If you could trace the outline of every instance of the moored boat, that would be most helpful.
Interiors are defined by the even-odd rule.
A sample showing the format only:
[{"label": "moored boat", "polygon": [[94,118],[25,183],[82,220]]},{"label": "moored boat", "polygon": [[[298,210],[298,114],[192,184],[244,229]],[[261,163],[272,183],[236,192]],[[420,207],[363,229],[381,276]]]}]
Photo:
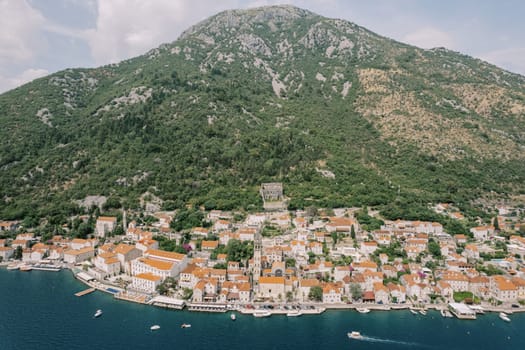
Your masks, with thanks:
[{"label": "moored boat", "polygon": [[440,312],[442,316],[442,317],[446,318],[450,318],[454,316],[446,309],[441,309]]},{"label": "moored boat", "polygon": [[260,318],[261,317],[268,317],[272,315],[273,314],[269,311],[265,310],[258,310],[253,313],[253,316],[256,317]]},{"label": "moored boat", "polygon": [[236,315],[233,313],[230,314],[230,319],[233,321],[237,320],[236,319]]},{"label": "moored boat", "polygon": [[32,266],[31,265],[23,264],[24,265],[20,265],[19,270],[22,271],[30,271],[32,270]]},{"label": "moored boat", "polygon": [[356,312],[357,311],[360,313],[369,313],[371,310],[367,308],[356,308]]},{"label": "moored boat", "polygon": [[7,265],[6,269],[9,270],[18,270],[20,266],[19,263],[12,263],[8,265]]},{"label": "moored boat", "polygon": [[411,308],[409,309],[410,311],[413,315],[417,315],[419,313],[417,311]]},{"label": "moored boat", "polygon": [[511,322],[511,321],[507,314],[503,312],[500,312],[499,314],[499,318],[507,322]]},{"label": "moored boat", "polygon": [[302,312],[299,310],[294,310],[289,312],[285,315],[288,317],[295,317],[302,316]]},{"label": "moored boat", "polygon": [[420,309],[419,312],[421,315],[426,315],[427,313],[425,309]]},{"label": "moored boat", "polygon": [[482,306],[478,305],[470,305],[469,308],[474,311],[477,313],[475,314],[484,314],[485,312],[484,313],[484,308]]}]

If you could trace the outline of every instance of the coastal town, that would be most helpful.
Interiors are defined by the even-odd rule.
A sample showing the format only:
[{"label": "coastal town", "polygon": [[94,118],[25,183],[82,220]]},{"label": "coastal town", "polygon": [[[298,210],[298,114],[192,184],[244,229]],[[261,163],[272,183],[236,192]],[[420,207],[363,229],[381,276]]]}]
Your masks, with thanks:
[{"label": "coastal town", "polygon": [[[475,318],[475,313],[488,311],[520,311],[525,308],[525,246],[523,209],[500,206],[492,222],[470,228],[466,234],[449,234],[439,222],[400,220],[382,220],[376,212],[361,208],[287,210],[281,183],[270,183],[260,186],[265,211],[243,214],[224,211],[199,209],[207,224],[178,231],[172,227],[176,212],[159,211],[151,212],[147,224],[140,220],[141,215],[123,212],[121,216],[98,216],[94,222],[93,233],[85,238],[76,238],[66,234],[53,236],[47,240],[24,228],[16,221],[0,221],[0,263],[8,269],[26,271],[37,270],[58,271],[65,268],[70,269],[75,277],[90,287],[83,295],[97,289],[112,294],[118,299],[176,309],[216,312],[234,310],[260,317],[281,314],[292,316],[320,312],[332,308],[348,308],[363,312],[374,310],[408,309],[423,314],[430,308],[441,310],[444,317],[450,311],[459,318]],[[440,203],[433,206],[435,213],[460,221],[465,219],[452,204]]]}]

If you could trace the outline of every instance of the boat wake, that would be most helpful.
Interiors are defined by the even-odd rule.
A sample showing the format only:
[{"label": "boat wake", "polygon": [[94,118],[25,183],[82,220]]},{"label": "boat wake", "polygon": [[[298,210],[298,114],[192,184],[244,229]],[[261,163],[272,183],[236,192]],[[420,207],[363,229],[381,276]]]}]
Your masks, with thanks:
[{"label": "boat wake", "polygon": [[427,347],[422,344],[413,342],[398,341],[398,340],[380,338],[367,336],[362,335],[358,340],[372,342],[380,343],[395,344],[400,345],[411,346],[420,348]]}]

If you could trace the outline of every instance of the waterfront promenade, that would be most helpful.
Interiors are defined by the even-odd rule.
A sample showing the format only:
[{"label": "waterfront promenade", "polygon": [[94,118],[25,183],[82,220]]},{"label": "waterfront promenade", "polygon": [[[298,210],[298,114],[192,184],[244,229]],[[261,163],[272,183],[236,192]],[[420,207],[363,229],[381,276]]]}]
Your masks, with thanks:
[{"label": "waterfront promenade", "polygon": [[[176,304],[185,305],[188,311],[203,312],[216,312],[237,311],[243,314],[251,315],[257,311],[262,310],[264,306],[271,305],[271,308],[264,308],[264,310],[273,315],[284,315],[292,311],[283,307],[286,305],[297,305],[303,315],[309,315],[319,314],[327,310],[347,310],[351,311],[360,308],[364,308],[374,311],[394,311],[410,309],[442,310],[448,308],[448,303],[426,304],[420,304],[414,305],[410,303],[394,304],[356,303],[327,304],[310,302],[306,303],[302,303],[295,301],[289,303],[283,302],[258,302],[238,304],[201,303],[195,304],[186,302],[176,298],[164,297]],[[77,280],[94,289],[112,295],[116,299],[141,304],[153,305],[178,310],[182,309],[182,307],[168,307],[158,303],[153,303],[149,302],[155,297],[144,294],[125,290],[114,285],[93,279],[85,280],[79,276],[80,270],[76,270],[73,266],[65,266]],[[492,305],[488,303],[482,303],[481,305],[484,311],[497,313],[504,312],[509,314],[525,312],[525,307],[515,308],[509,304],[497,305]],[[8,263],[1,263],[0,267],[5,268]]]},{"label": "waterfront promenade", "polygon": [[[354,303],[346,304],[301,303],[294,301],[289,303],[267,303],[234,304],[200,303],[196,306],[191,303],[186,304],[188,311],[201,312],[214,312],[237,311],[243,314],[252,314],[260,309],[264,305],[272,305],[272,309],[263,309],[273,315],[284,315],[291,311],[284,308],[285,305],[298,305],[303,315],[312,315],[319,314],[327,310],[347,310],[351,311],[360,308],[366,308],[372,311],[393,311],[406,310],[411,308],[418,309],[435,310],[437,311],[448,308],[448,303],[443,303],[418,305],[414,305],[410,303],[396,304]],[[115,299],[142,304],[150,304],[151,296],[122,290],[118,293],[113,293],[107,291],[116,287],[99,281],[87,281],[78,279],[83,283],[100,291],[107,293],[114,294]],[[525,307],[514,308],[509,305],[496,306],[486,303],[481,304],[484,311],[497,313],[502,312],[508,313],[525,312]],[[166,298],[171,300],[175,303],[180,303],[185,301],[174,298]],[[181,308],[165,307],[176,310]]]}]

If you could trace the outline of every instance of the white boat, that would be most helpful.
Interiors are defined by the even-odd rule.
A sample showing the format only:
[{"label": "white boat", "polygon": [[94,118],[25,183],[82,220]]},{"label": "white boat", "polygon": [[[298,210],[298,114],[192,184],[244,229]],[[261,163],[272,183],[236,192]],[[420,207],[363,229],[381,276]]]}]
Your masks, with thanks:
[{"label": "white boat", "polygon": [[158,325],[154,325],[150,327],[150,331],[151,329],[152,331],[160,329],[160,326]]},{"label": "white boat", "polygon": [[231,313],[230,316],[231,320],[234,321],[236,320],[236,315],[233,313]]},{"label": "white boat", "polygon": [[419,312],[421,315],[426,315],[427,314],[426,310],[422,309],[420,309]]},{"label": "white boat", "polygon": [[100,309],[98,309],[94,315],[93,317],[96,318],[100,317],[103,313],[104,312]]},{"label": "white boat", "polygon": [[470,305],[469,307],[470,309],[475,311],[478,314],[483,314],[485,313],[483,307],[478,305]]},{"label": "white boat", "polygon": [[30,271],[32,270],[32,266],[27,264],[23,264],[19,266],[19,270],[22,271]]},{"label": "white boat", "polygon": [[360,334],[361,333],[357,331],[353,331],[349,333],[347,333],[347,334],[349,338],[356,339],[361,339],[364,337]]},{"label": "white boat", "polygon": [[356,312],[357,311],[360,313],[369,313],[371,310],[367,308],[356,308]]},{"label": "white boat", "polygon": [[264,310],[257,310],[259,311],[255,311],[253,314],[254,317],[268,317],[272,315],[270,311]]},{"label": "white boat", "polygon": [[441,309],[440,312],[442,316],[442,317],[446,318],[450,318],[454,316],[450,313],[451,312],[445,309]]},{"label": "white boat", "polygon": [[291,317],[297,317],[302,315],[302,312],[299,310],[295,310],[288,312],[286,315],[286,316]]},{"label": "white boat", "polygon": [[500,312],[499,314],[499,318],[507,322],[510,322],[511,321],[507,314],[503,312]]},{"label": "white boat", "polygon": [[417,315],[419,313],[417,311],[413,309],[409,309],[410,311],[413,315]]},{"label": "white boat", "polygon": [[191,326],[191,324],[187,324],[183,323],[181,326],[181,328],[190,328]]},{"label": "white boat", "polygon": [[20,267],[18,263],[12,263],[6,266],[7,270],[18,270],[19,268]]}]

